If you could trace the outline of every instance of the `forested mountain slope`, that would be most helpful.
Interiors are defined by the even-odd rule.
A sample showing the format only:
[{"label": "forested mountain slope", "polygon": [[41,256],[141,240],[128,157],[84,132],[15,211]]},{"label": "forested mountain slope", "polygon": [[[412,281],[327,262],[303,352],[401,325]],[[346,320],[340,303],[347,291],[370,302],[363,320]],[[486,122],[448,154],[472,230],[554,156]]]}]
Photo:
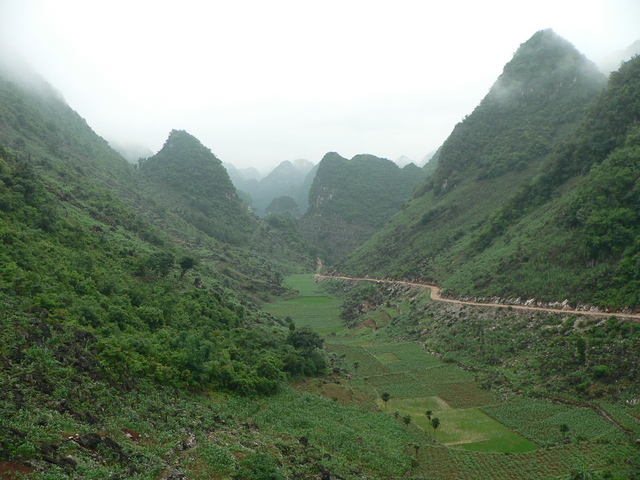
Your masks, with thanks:
[{"label": "forested mountain slope", "polygon": [[130,186],[134,172],[129,163],[111,148],[105,140],[98,136],[76,112],[69,108],[60,95],[45,81],[34,72],[24,71],[16,76],[0,65],[0,142],[6,147],[25,156],[31,155],[37,163],[38,169],[48,176],[51,181],[64,181],[67,176],[78,177],[90,182],[102,182],[112,189],[120,190]]},{"label": "forested mountain slope", "polygon": [[[259,311],[252,301],[279,287],[283,271],[292,267],[269,259],[287,258],[290,263],[306,258],[304,252],[291,256],[290,237],[295,231],[275,228],[242,209],[223,167],[209,159],[210,152],[185,132],[174,132],[164,149],[138,172],[89,128],[84,120],[47,86],[24,86],[4,77],[0,81],[0,386],[0,473],[39,470],[42,478],[83,478],[91,470],[99,478],[107,478],[106,469],[128,478],[161,474],[164,460],[147,449],[126,452],[102,430],[112,422],[123,422],[120,401],[127,393],[144,391],[143,396],[175,401],[183,390],[225,391],[240,395],[267,395],[276,392],[286,379],[323,372],[325,367],[318,336],[308,331],[292,331],[289,325]],[[184,217],[211,219],[221,239],[213,238],[162,206],[163,195],[173,190],[182,194]],[[255,244],[248,238],[229,238],[227,232],[262,239],[253,250],[239,247],[240,242]],[[65,433],[81,431],[80,451],[73,450]],[[90,453],[100,443],[101,452],[116,463]],[[170,434],[163,426],[155,432],[160,437]],[[187,154],[172,158],[172,148]],[[151,196],[136,189],[140,183]]]},{"label": "forested mountain slope", "polygon": [[[201,215],[216,225],[212,235],[227,230],[239,235],[264,237],[279,245],[285,245],[282,236],[269,236],[272,227],[243,209],[225,170],[206,148],[185,132],[173,131],[163,150],[141,167],[157,185],[150,199],[133,190],[140,173],[106,145],[64,101],[47,89],[32,90],[2,79],[2,139],[12,145],[0,148],[1,274],[5,321],[27,322],[29,310],[62,328],[85,329],[104,353],[99,363],[116,377],[133,369],[141,376],[176,384],[216,383],[211,364],[205,368],[202,363],[211,360],[211,348],[200,351],[198,344],[213,341],[213,330],[251,329],[259,315],[232,279],[259,269],[254,278],[269,277],[276,286],[282,273],[256,251],[239,249],[236,243],[224,243],[201,233],[199,249],[166,235],[166,227],[176,221],[153,202],[173,189],[185,197],[183,214],[187,217]],[[136,210],[146,206],[157,209],[146,220]],[[217,334],[215,342],[222,346],[227,340]],[[243,335],[230,335],[231,345]],[[228,371],[222,383],[230,387]],[[199,360],[188,358],[198,350]],[[261,288],[257,282],[250,286],[254,291]],[[271,328],[281,327],[268,321]]]},{"label": "forested mountain slope", "polygon": [[[434,281],[457,295],[491,295],[533,297],[545,300],[603,301],[593,296],[603,285],[603,273],[613,278],[617,270],[609,260],[590,258],[584,247],[584,229],[579,229],[574,213],[587,198],[576,197],[590,169],[604,160],[612,150],[624,144],[626,134],[637,118],[637,68],[632,61],[612,76],[607,90],[603,93],[604,81],[593,65],[563,39],[548,30],[537,33],[519,49],[489,93],[472,114],[456,127],[439,152],[437,169],[407,206],[377,235],[339,266],[344,271],[404,277],[416,277]],[[597,100],[595,106],[589,107],[585,116],[585,106]]]},{"label": "forested mountain slope", "polygon": [[215,156],[193,136],[184,131],[173,130],[162,148],[157,154],[143,162],[139,169],[142,176],[150,185],[146,185],[145,193],[155,199],[157,203],[183,216],[188,221],[210,236],[231,243],[241,243],[246,242],[248,235],[257,225],[257,221],[242,205],[226,170]]},{"label": "forested mountain slope", "polygon": [[414,188],[425,176],[424,171],[412,164],[401,169],[392,161],[369,155],[358,155],[349,161],[336,153],[327,153],[320,162],[309,193],[309,209],[300,222],[300,230],[304,238],[311,244],[318,248],[319,256],[330,263],[342,257],[360,245],[385,224],[387,220],[402,207],[403,202],[410,198]]}]

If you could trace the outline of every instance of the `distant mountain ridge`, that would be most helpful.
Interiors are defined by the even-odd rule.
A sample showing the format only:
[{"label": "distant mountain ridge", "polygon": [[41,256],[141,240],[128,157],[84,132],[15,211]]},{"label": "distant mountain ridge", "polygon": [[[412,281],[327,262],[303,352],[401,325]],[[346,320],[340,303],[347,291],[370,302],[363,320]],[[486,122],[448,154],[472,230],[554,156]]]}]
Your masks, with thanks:
[{"label": "distant mountain ridge", "polygon": [[256,176],[257,170],[253,169],[246,169],[240,170],[229,164],[225,165],[236,188],[248,194],[251,198],[251,205],[257,215],[264,216],[267,208],[274,199],[287,196],[293,198],[302,214],[307,209],[308,188],[304,187],[307,174],[314,169],[314,164],[308,160],[298,159],[293,161],[283,161],[264,177]]}]

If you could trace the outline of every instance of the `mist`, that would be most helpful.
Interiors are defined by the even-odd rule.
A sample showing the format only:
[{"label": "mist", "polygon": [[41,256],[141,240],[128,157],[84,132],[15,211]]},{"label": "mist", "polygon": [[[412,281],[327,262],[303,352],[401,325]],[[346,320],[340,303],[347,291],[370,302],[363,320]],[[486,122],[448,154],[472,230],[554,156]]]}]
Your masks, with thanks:
[{"label": "mist", "polygon": [[634,0],[542,1],[526,8],[501,0],[429,6],[406,0],[392,6],[360,1],[330,1],[317,6],[282,0],[267,5],[256,1],[222,4],[186,0],[179,4],[161,2],[116,0],[108,2],[26,0],[0,3],[0,39],[2,58],[17,57],[33,67],[103,138],[130,156],[159,151],[171,129],[184,129],[197,137],[222,160],[243,168],[253,166],[264,172],[285,160],[303,158],[317,163],[328,150],[349,158],[364,152],[393,160],[405,156],[418,162],[441,145],[453,129],[485,96],[519,46],[538,30],[551,28],[595,62],[625,49],[639,37],[640,5]]}]

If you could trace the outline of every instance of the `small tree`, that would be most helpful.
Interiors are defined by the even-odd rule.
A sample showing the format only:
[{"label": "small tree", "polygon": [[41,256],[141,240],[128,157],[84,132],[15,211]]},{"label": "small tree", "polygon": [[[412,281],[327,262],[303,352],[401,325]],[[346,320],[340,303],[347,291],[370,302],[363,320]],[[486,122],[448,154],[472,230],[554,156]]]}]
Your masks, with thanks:
[{"label": "small tree", "polygon": [[430,425],[431,420],[433,413],[431,410],[427,410],[425,413],[425,417],[426,416],[428,420],[428,424]]},{"label": "small tree", "polygon": [[360,365],[358,361],[357,361],[353,363],[354,370],[356,371],[356,375]]},{"label": "small tree", "polygon": [[385,405],[385,412],[387,408],[387,403],[391,397],[391,396],[388,392],[384,392],[381,394],[381,398]]},{"label": "small tree", "polygon": [[411,422],[412,419],[410,415],[405,415],[403,418],[403,422],[404,422],[406,427],[408,428],[408,426]]},{"label": "small tree", "polygon": [[435,436],[435,432],[439,426],[440,424],[440,422],[438,418],[437,417],[433,417],[430,422],[430,423],[434,430],[434,438]]},{"label": "small tree", "polygon": [[179,265],[181,269],[181,273],[180,278],[182,279],[187,271],[188,270],[196,266],[197,264],[197,259],[193,257],[189,256],[185,256],[179,261]]}]

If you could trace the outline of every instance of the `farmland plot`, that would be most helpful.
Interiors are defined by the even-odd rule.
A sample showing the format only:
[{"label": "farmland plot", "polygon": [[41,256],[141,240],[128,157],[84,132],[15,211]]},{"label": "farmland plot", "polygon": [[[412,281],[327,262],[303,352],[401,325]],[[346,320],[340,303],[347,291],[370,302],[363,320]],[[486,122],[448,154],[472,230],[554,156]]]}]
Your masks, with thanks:
[{"label": "farmland plot", "polygon": [[[489,415],[541,446],[552,446],[572,439],[593,440],[604,442],[624,440],[625,436],[620,431],[591,409],[555,403],[542,399],[516,397],[504,402],[484,407],[483,410]],[[560,431],[563,425],[569,428],[566,432]]]}]

